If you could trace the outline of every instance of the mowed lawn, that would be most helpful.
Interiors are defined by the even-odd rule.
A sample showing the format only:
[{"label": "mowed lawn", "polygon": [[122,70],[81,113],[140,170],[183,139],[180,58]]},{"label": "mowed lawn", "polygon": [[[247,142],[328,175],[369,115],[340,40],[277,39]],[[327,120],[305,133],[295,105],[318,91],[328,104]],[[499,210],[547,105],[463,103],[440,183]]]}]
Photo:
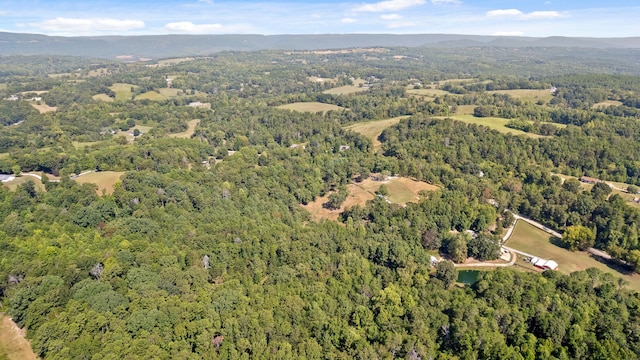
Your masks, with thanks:
[{"label": "mowed lawn", "polygon": [[0,313],[0,359],[15,360],[34,360],[38,358],[31,348],[30,343],[25,338],[22,332],[10,319],[10,318],[2,313]]},{"label": "mowed lawn", "polygon": [[13,191],[20,185],[25,183],[29,181],[29,180],[33,181],[34,185],[37,190],[42,192],[46,191],[44,186],[41,180],[31,176],[27,176],[23,175],[24,176],[17,177],[13,180],[8,182],[0,183],[2,187],[3,186]]},{"label": "mowed lawn", "polygon": [[318,102],[299,102],[279,106],[276,108],[291,110],[299,112],[309,112],[313,113],[322,112],[326,112],[332,110],[336,111],[339,110],[346,110],[346,108],[331,104],[327,104]]},{"label": "mowed lawn", "polygon": [[81,184],[88,183],[96,184],[99,188],[95,191],[100,195],[104,192],[103,191],[107,194],[112,194],[114,190],[114,184],[119,181],[124,172],[105,171],[95,172],[80,176],[74,179],[76,182]]},{"label": "mowed lawn", "polygon": [[495,94],[493,93],[501,94],[505,94],[519,99],[532,101],[535,102],[541,100],[547,102],[552,99],[553,95],[548,89],[515,89],[511,90],[504,90],[488,91],[487,94]]},{"label": "mowed lawn", "polygon": [[498,131],[502,133],[510,133],[514,135],[524,135],[533,138],[538,138],[545,137],[540,135],[526,132],[519,130],[506,127],[506,125],[509,121],[508,119],[493,117],[476,117],[472,115],[456,115],[458,114],[446,117],[442,116],[436,117],[433,118],[440,119],[447,119],[447,118],[464,122],[470,124],[475,124],[482,125],[487,127]]},{"label": "mowed lawn", "polygon": [[361,134],[366,137],[372,140],[375,148],[379,148],[381,146],[381,142],[377,139],[380,135],[385,129],[398,123],[403,119],[409,116],[402,116],[388,119],[358,123],[345,127],[345,129],[351,130]]},{"label": "mowed lawn", "polygon": [[597,260],[588,253],[580,251],[572,252],[556,245],[551,242],[551,235],[523,221],[518,220],[514,232],[504,245],[542,258],[556,261],[559,266],[558,271],[565,274],[588,269],[594,267],[622,278],[629,283],[628,287],[636,291],[640,291],[640,274],[623,274],[608,266],[608,265]]},{"label": "mowed lawn", "polygon": [[200,119],[196,119],[188,122],[188,127],[187,131],[179,133],[170,134],[167,136],[174,138],[191,138],[195,131],[196,126],[200,123]]}]

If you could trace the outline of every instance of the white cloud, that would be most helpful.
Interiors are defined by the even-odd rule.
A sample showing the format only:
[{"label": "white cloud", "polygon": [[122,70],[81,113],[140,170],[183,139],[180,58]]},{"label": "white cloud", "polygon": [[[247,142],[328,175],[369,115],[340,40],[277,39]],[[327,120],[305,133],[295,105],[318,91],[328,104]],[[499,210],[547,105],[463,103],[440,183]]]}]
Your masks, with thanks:
[{"label": "white cloud", "polygon": [[360,12],[373,12],[396,11],[425,4],[426,0],[385,0],[387,1],[376,2],[378,3],[365,4],[359,5],[352,9],[353,11]]},{"label": "white cloud", "polygon": [[345,18],[341,19],[341,22],[344,23],[355,23],[359,20],[357,20],[353,18]]},{"label": "white cloud", "polygon": [[199,0],[196,2],[200,3],[211,4],[213,4],[213,1],[211,0]]},{"label": "white cloud", "polygon": [[402,22],[398,23],[392,23],[386,26],[388,27],[386,28],[393,29],[408,27],[411,27],[416,26],[416,23],[412,22]]},{"label": "white cloud", "polygon": [[495,32],[490,35],[497,36],[523,36],[524,34],[523,32],[519,31],[498,31],[500,32]]},{"label": "white cloud", "polygon": [[0,11],[0,16],[3,16],[7,14],[7,12],[5,11]]},{"label": "white cloud", "polygon": [[194,34],[223,33],[245,33],[250,31],[249,27],[242,25],[223,25],[218,23],[206,24],[197,24],[187,21],[183,21],[181,22],[177,22],[167,23],[163,28],[165,31],[172,32]]},{"label": "white cloud", "polygon": [[140,29],[145,27],[145,23],[140,20],[122,20],[107,18],[67,18],[59,17],[57,18],[43,21],[39,23],[29,24],[32,26],[40,28],[47,31],[56,32],[63,32],[86,33],[104,31],[126,31],[136,29]]},{"label": "white cloud", "polygon": [[460,4],[463,2],[459,0],[431,0],[431,3],[435,5],[454,4]]},{"label": "white cloud", "polygon": [[402,18],[402,16],[398,14],[385,14],[380,16],[380,18],[384,20],[397,20]]},{"label": "white cloud", "polygon": [[523,14],[520,10],[514,9],[500,9],[496,10],[487,11],[486,16],[491,17],[506,17],[519,16]]},{"label": "white cloud", "polygon": [[485,15],[488,17],[509,17],[526,20],[533,19],[552,19],[566,16],[566,14],[555,11],[535,11],[527,13],[523,13],[522,11],[515,9],[499,9],[495,10],[487,11]]},{"label": "white cloud", "polygon": [[523,15],[523,18],[528,19],[551,19],[561,17],[565,16],[564,15],[556,11],[533,11],[535,12],[528,13]]}]

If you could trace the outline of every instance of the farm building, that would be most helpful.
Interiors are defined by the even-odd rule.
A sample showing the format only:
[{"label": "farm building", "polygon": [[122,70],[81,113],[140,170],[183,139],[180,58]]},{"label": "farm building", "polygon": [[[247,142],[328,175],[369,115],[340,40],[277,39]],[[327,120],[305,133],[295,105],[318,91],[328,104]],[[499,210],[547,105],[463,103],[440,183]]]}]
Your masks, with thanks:
[{"label": "farm building", "polygon": [[555,261],[551,260],[546,260],[541,258],[533,257],[530,262],[536,267],[545,270],[556,270],[558,269],[558,265]]},{"label": "farm building", "polygon": [[580,181],[588,184],[595,184],[601,182],[601,180],[594,178],[586,176],[582,176],[580,179]]}]

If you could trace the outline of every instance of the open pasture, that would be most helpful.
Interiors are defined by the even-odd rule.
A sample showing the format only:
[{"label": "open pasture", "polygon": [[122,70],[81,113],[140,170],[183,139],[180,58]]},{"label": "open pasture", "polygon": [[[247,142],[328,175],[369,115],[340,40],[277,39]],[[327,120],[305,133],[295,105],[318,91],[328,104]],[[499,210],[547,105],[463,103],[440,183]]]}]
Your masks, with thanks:
[{"label": "open pasture", "polygon": [[594,267],[622,278],[629,283],[628,287],[640,292],[640,275],[631,273],[628,274],[619,272],[605,263],[598,260],[586,252],[580,251],[572,252],[555,244],[550,235],[528,223],[518,220],[514,232],[504,245],[530,254],[542,258],[556,261],[559,265],[558,271],[567,274],[577,271],[585,270],[588,268]]},{"label": "open pasture", "polygon": [[621,101],[613,100],[608,100],[606,101],[600,102],[593,105],[592,108],[596,109],[597,108],[605,108],[611,106],[621,106],[622,104],[622,102]]},{"label": "open pasture", "polygon": [[515,98],[536,102],[540,100],[546,102],[552,99],[553,94],[547,89],[514,89],[512,90],[504,90],[488,91],[487,94],[495,94],[493,93],[501,94],[505,94]]},{"label": "open pasture", "polygon": [[294,103],[278,106],[278,108],[300,112],[309,112],[313,113],[322,112],[326,112],[332,110],[336,111],[341,110],[345,110],[347,109],[336,105],[317,102],[298,102]]},{"label": "open pasture", "polygon": [[358,123],[345,127],[345,129],[351,130],[361,134],[366,137],[372,140],[375,148],[379,148],[381,144],[378,138],[385,129],[398,123],[403,119],[409,116],[402,116],[388,119],[373,121]]},{"label": "open pasture", "polygon": [[112,194],[114,190],[114,184],[119,181],[124,172],[104,171],[99,172],[94,172],[84,175],[78,177],[73,180],[81,184],[88,183],[92,183],[98,186],[96,191],[100,196],[103,192],[106,194]]}]

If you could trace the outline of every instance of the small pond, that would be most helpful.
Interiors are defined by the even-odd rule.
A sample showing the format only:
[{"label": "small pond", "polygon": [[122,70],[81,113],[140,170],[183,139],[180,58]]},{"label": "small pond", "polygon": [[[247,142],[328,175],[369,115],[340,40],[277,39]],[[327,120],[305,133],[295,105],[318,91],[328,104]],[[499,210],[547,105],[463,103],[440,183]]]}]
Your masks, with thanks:
[{"label": "small pond", "polygon": [[477,270],[460,270],[459,272],[458,270],[458,275],[457,282],[467,285],[470,285],[476,282],[481,271]]}]

